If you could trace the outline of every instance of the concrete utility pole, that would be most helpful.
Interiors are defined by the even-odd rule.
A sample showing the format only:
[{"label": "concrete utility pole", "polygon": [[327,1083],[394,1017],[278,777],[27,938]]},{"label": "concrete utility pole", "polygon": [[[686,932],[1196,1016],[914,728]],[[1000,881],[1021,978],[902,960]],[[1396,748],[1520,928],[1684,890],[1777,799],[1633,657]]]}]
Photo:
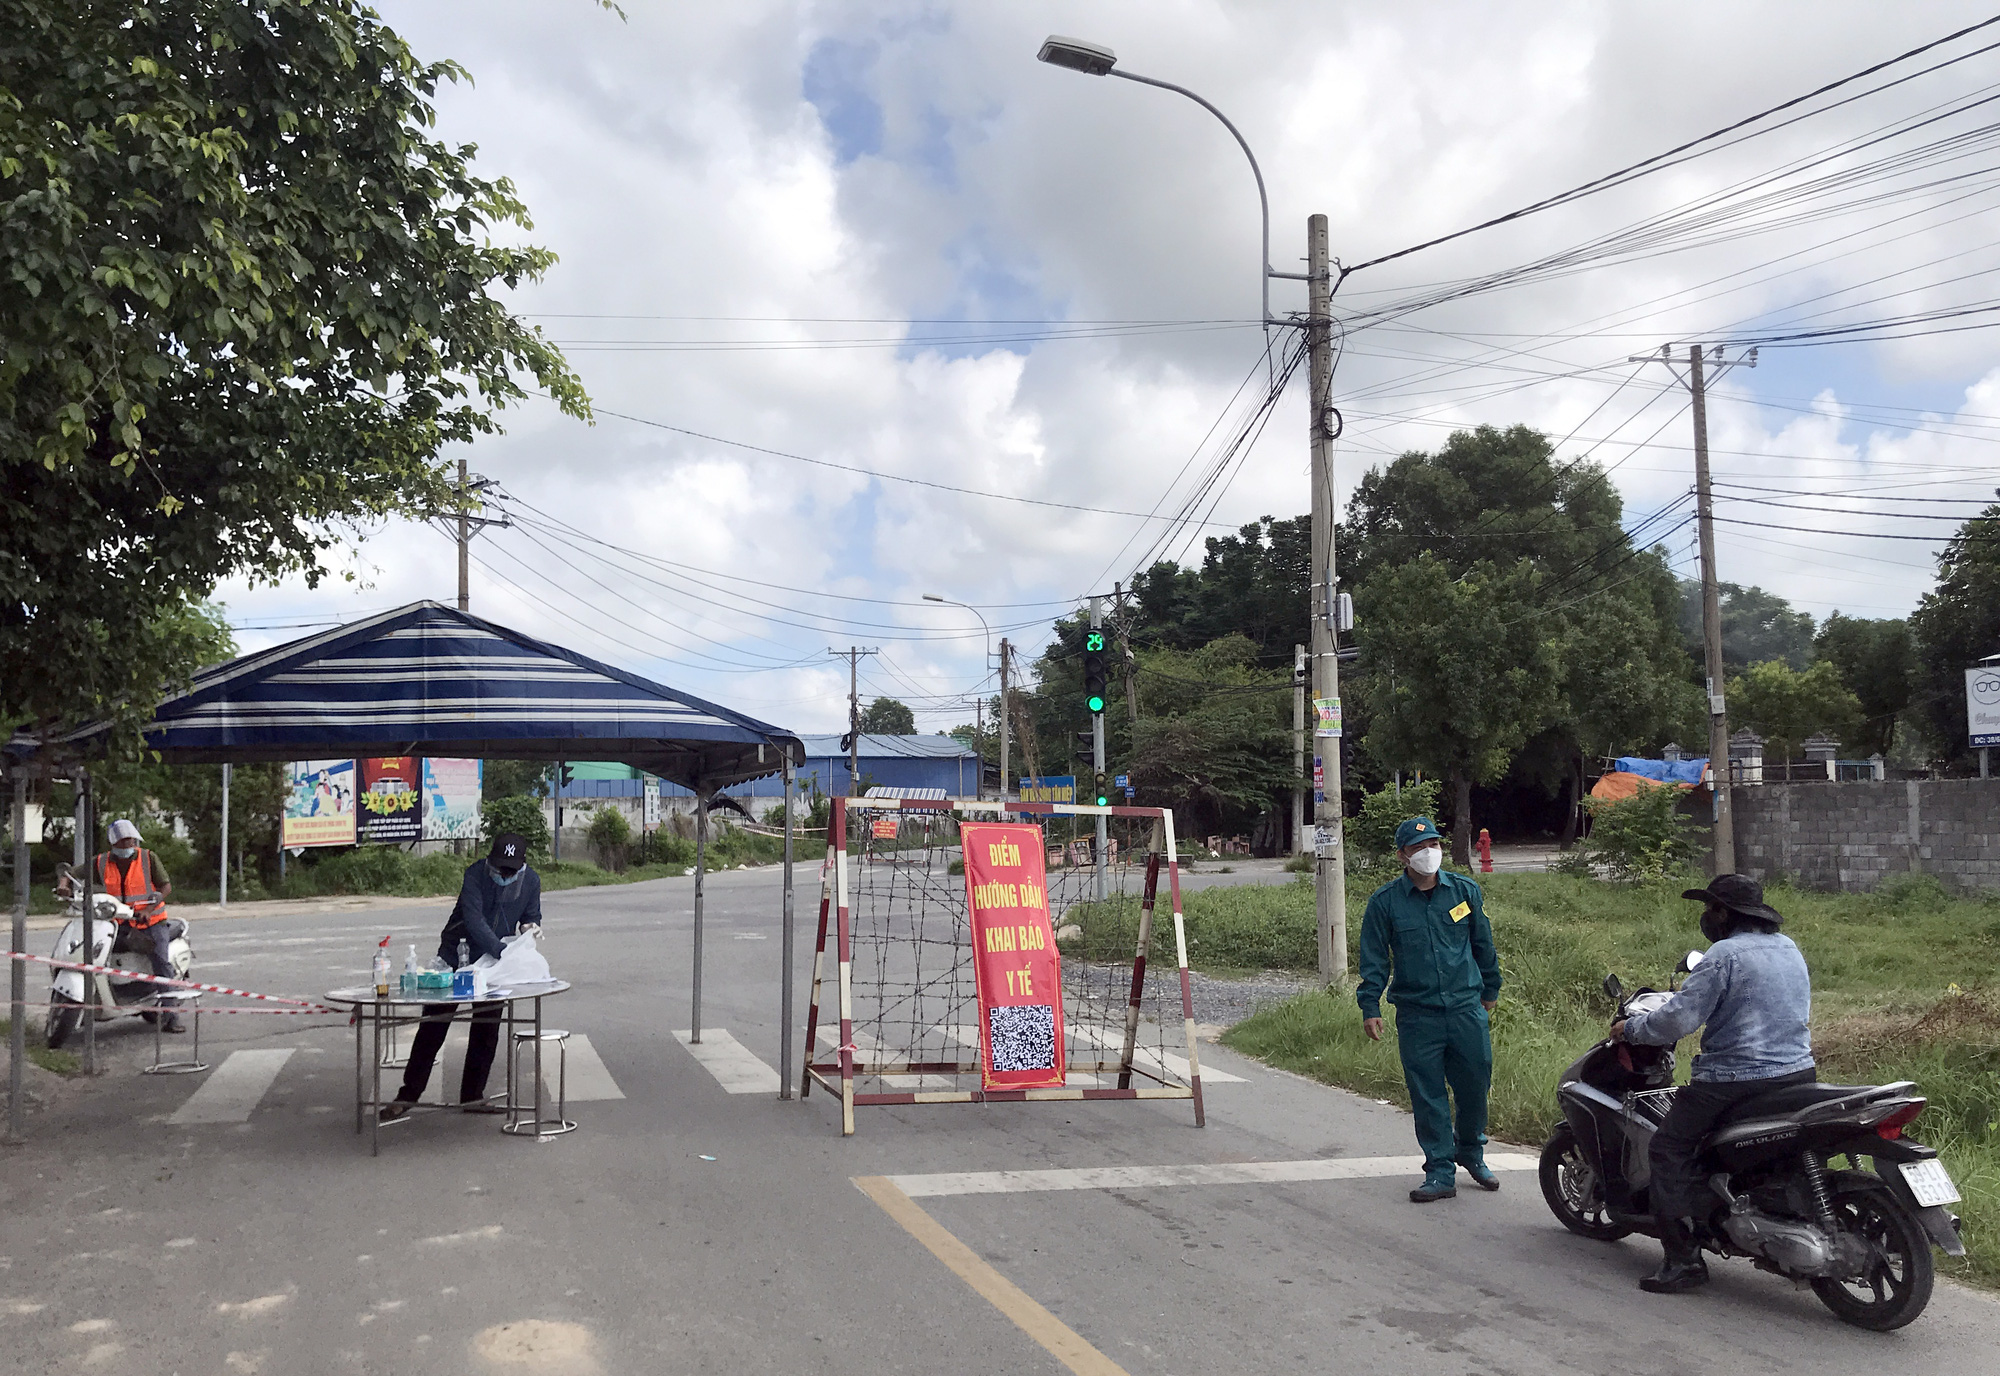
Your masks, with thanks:
[{"label": "concrete utility pole", "polygon": [[1715,346],[1712,359],[1716,366],[1712,379],[1706,374],[1703,345],[1689,344],[1687,356],[1688,374],[1684,378],[1674,369],[1670,346],[1663,346],[1657,354],[1634,356],[1629,362],[1664,361],[1691,393],[1705,669],[1709,715],[1709,756],[1712,785],[1713,873],[1735,873],[1732,790],[1716,554],[1714,541],[1706,416],[1706,385],[1737,366],[1755,367],[1757,349],[1734,360],[1723,360],[1721,346]]},{"label": "concrete utility pole", "polygon": [[[1095,854],[1094,863],[1097,897],[1102,900],[1108,897],[1107,846],[1108,840],[1107,817],[1099,812],[1095,818]],[[1092,738],[1093,788],[1096,776],[1102,775],[1106,767],[1106,754],[1103,712],[1094,712],[1092,716]],[[1090,629],[1102,630],[1103,600],[1101,596],[1091,596],[1090,601]]]},{"label": "concrete utility pole", "polygon": [[1000,712],[999,732],[1000,772],[999,787],[1000,801],[1005,802],[1008,794],[1011,736],[1011,704],[1010,697],[1011,647],[1008,638],[1002,637],[999,648]]},{"label": "concrete utility pole", "polygon": [[850,658],[850,731],[849,735],[850,779],[849,797],[859,796],[858,753],[860,730],[860,715],[858,701],[858,661],[861,656],[879,654],[879,648],[850,647],[848,651],[828,650],[830,656]]},{"label": "concrete utility pole", "polygon": [[468,464],[465,458],[458,460],[458,489],[461,506],[457,519],[457,572],[458,576],[457,609],[463,612],[469,611],[469,546],[471,535],[471,525],[465,505],[468,495]]},{"label": "concrete utility pole", "polygon": [[[12,815],[14,890],[11,927],[10,950],[18,955],[26,951],[26,922],[30,896],[30,851],[26,837],[27,775],[25,767],[17,764],[13,770]],[[26,961],[10,960],[10,1000],[11,1006],[8,1141],[17,1143],[25,1139],[23,1068],[26,1056],[25,1035]]]},{"label": "concrete utility pole", "polygon": [[1292,849],[1294,854],[1305,854],[1311,847],[1305,824],[1305,724],[1308,651],[1305,645],[1295,645],[1294,680],[1294,781],[1292,793]]},{"label": "concrete utility pole", "polygon": [[[1327,216],[1317,213],[1308,219],[1308,335],[1310,387],[1311,501],[1311,640],[1313,697],[1338,709],[1340,692],[1333,615],[1335,603],[1335,496],[1332,472],[1332,424],[1331,273]],[[1330,984],[1346,974],[1346,904],[1339,736],[1323,734],[1315,705],[1315,775],[1324,779],[1314,806],[1319,973],[1322,983]]]},{"label": "concrete utility pole", "polygon": [[1130,646],[1129,623],[1126,617],[1122,583],[1114,583],[1114,595],[1121,662],[1129,723],[1135,727],[1139,719],[1138,693],[1136,683],[1136,662]]}]

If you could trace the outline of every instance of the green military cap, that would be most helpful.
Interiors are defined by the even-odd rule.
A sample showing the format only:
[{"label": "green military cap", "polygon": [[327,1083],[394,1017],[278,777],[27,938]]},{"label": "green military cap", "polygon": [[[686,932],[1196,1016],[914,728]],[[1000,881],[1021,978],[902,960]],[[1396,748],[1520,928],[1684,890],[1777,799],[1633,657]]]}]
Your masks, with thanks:
[{"label": "green military cap", "polygon": [[1429,816],[1417,816],[1404,821],[1398,826],[1395,836],[1396,846],[1401,849],[1431,841],[1441,841],[1442,837],[1436,823]]}]

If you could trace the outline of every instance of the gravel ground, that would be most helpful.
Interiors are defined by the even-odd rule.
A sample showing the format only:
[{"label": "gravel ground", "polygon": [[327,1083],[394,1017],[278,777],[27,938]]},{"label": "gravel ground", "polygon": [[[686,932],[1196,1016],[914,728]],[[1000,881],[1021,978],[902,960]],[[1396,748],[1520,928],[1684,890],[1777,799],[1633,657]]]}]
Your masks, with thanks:
[{"label": "gravel ground", "polygon": [[1237,1023],[1263,1007],[1282,1002],[1317,985],[1315,978],[1277,970],[1268,970],[1257,974],[1234,978],[1224,978],[1191,971],[1191,987],[1196,1023],[1228,1026]]}]

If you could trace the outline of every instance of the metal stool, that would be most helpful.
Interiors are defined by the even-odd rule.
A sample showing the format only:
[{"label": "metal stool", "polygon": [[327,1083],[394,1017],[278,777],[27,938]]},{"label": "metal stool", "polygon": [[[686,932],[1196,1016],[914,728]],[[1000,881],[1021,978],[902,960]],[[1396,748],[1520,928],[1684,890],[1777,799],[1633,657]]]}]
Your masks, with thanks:
[{"label": "metal stool", "polygon": [[[512,1032],[514,1053],[510,1058],[509,1099],[507,1119],[500,1130],[511,1135],[547,1138],[575,1131],[577,1124],[566,1119],[566,1044],[570,1034],[567,1030],[518,1028]],[[542,1118],[542,1047],[551,1041],[557,1045],[559,1067],[557,1115],[553,1120]],[[522,1065],[521,1044],[531,1042],[534,1046],[534,1090],[532,1106],[525,1104],[517,1082]]]},{"label": "metal stool", "polygon": [[[204,1071],[210,1067],[200,1059],[199,1048],[200,1008],[198,1003],[203,991],[174,989],[162,991],[158,996],[158,1007],[153,1023],[155,1031],[155,1063],[142,1069],[143,1074],[184,1074]],[[164,1060],[163,1028],[167,1017],[190,1009],[193,1022],[192,1041],[189,1060],[170,1062]]]}]

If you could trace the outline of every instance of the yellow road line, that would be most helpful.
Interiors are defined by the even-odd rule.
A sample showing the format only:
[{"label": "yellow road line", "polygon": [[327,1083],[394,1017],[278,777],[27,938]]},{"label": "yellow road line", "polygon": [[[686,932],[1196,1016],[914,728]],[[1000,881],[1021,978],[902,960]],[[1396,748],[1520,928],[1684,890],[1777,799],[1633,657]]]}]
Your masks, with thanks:
[{"label": "yellow road line", "polygon": [[852,1182],[952,1271],[1077,1376],[1129,1376],[1122,1369],[1001,1274],[925,1212],[887,1176],[854,1177]]}]

